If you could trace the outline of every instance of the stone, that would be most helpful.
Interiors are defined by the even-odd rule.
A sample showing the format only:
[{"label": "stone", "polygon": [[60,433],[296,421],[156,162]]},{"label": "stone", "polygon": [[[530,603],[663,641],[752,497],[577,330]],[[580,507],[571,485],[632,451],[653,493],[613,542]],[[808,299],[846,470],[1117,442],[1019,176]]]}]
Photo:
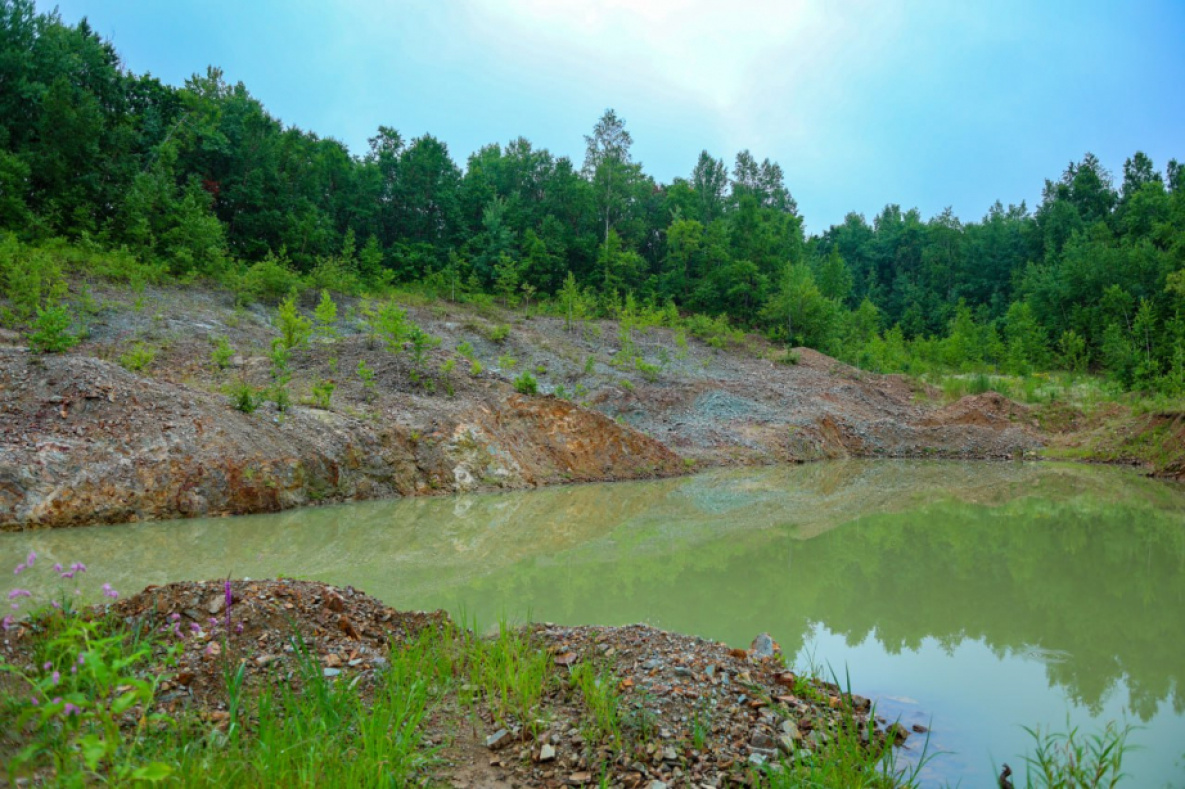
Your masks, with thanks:
[{"label": "stone", "polygon": [[769,749],[773,749],[776,745],[775,741],[771,735],[761,730],[755,730],[752,734],[750,740],[750,745],[754,748]]},{"label": "stone", "polygon": [[508,729],[502,728],[497,731],[486,738],[486,747],[491,750],[498,750],[510,744],[512,738],[511,733]]},{"label": "stone", "polygon": [[538,758],[539,763],[553,761],[556,757],[556,750],[551,744],[545,744],[541,746]]},{"label": "stone", "polygon": [[323,671],[323,676],[330,678],[335,677],[341,674],[341,669],[335,668],[324,668]]},{"label": "stone", "polygon": [[221,612],[225,606],[225,594],[223,593],[212,596],[206,604],[206,609],[210,614],[215,615]]},{"label": "stone", "polygon": [[780,732],[784,735],[788,736],[795,742],[801,741],[802,736],[796,724],[790,720],[784,720],[779,727]]},{"label": "stone", "polygon": [[762,632],[753,640],[749,651],[753,657],[760,659],[770,658],[780,652],[780,648],[768,633]]},{"label": "stone", "polygon": [[662,750],[662,757],[664,761],[674,762],[678,760],[678,755],[676,750],[674,747],[668,746]]}]

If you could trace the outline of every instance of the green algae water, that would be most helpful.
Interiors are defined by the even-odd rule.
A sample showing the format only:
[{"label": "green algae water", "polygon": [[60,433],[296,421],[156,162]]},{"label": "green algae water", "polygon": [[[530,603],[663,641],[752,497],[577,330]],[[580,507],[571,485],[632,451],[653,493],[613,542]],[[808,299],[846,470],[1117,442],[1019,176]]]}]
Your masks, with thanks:
[{"label": "green algae water", "polygon": [[[1022,756],[1030,742],[1021,726],[1101,728],[1108,720],[1136,725],[1124,767],[1132,787],[1185,786],[1185,487],[1146,480],[1129,470],[1048,464],[852,461],[719,472],[672,480],[565,487],[532,492],[369,503],[254,516],[0,535],[0,566],[6,574],[32,549],[39,554],[37,569],[14,580],[45,595],[52,562],[87,562],[83,594],[94,600],[104,581],[125,593],[174,580],[285,575],[355,586],[399,608],[444,609],[486,628],[502,617],[574,624],[639,622],[744,646],[760,631],[769,631],[798,665],[850,677],[854,691],[874,697],[882,714],[931,728],[927,784],[994,785],[993,767],[1008,761],[1023,777]],[[904,754],[916,759],[925,738],[914,735]]]}]

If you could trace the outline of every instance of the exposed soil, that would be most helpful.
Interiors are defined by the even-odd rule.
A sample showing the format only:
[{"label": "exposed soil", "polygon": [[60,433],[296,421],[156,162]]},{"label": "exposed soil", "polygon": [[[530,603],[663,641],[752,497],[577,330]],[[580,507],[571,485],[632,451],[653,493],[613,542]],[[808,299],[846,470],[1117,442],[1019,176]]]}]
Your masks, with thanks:
[{"label": "exposed soil", "polygon": [[[747,650],[637,625],[622,627],[562,627],[540,623],[525,631],[532,643],[551,657],[554,680],[543,697],[536,722],[498,720],[480,693],[475,710],[461,711],[455,697],[445,697],[428,724],[425,745],[441,748],[429,779],[457,786],[575,786],[595,784],[604,776],[610,786],[723,786],[749,783],[763,766],[806,748],[824,757],[845,717],[865,742],[906,741],[908,731],[873,719],[870,702],[827,683],[798,677],[785,670],[778,645],[761,633]],[[295,580],[231,581],[229,610],[225,581],[176,583],[147,589],[106,609],[132,627],[149,628],[161,634],[150,670],[161,675],[170,645],[181,646],[157,693],[157,708],[174,716],[191,712],[219,727],[228,721],[224,673],[228,664],[244,666],[247,694],[267,683],[283,682],[300,689],[301,660],[335,681],[347,682],[364,697],[393,653],[428,629],[438,632],[451,625],[445,613],[399,612],[355,589]],[[586,661],[617,684],[624,745],[594,736],[591,712],[570,676]],[[0,642],[2,660],[18,666],[33,663],[26,625],[19,625]]]},{"label": "exposed soil", "polygon": [[[226,390],[233,384],[270,387],[271,309],[235,309],[229,293],[199,288],[150,288],[142,294],[92,284],[87,340],[66,355],[36,356],[9,333],[0,349],[0,529],[14,529],[272,511],[311,503],[669,475],[714,465],[804,461],[845,456],[1003,458],[1029,454],[1042,446],[1044,433],[1026,409],[990,393],[940,408],[902,377],[868,374],[808,349],[797,349],[798,364],[776,362],[785,352],[751,336],[742,346],[723,350],[661,328],[634,332],[623,356],[617,323],[605,321],[566,328],[562,320],[447,303],[409,307],[409,317],[442,342],[418,368],[407,350],[395,354],[365,335],[358,302],[342,303],[335,338],[321,337],[293,353],[289,391],[295,405],[281,414],[270,401],[251,414],[235,411]],[[126,370],[116,360],[141,344],[156,355],[139,373]],[[310,406],[311,387],[321,380],[336,384],[328,408]],[[210,359],[217,337],[226,337],[235,352],[224,370]],[[519,395],[511,382],[526,370],[539,380],[539,395]],[[357,371],[362,361],[374,372],[373,386],[366,386]],[[468,359],[456,351],[463,342],[473,348]]]}]

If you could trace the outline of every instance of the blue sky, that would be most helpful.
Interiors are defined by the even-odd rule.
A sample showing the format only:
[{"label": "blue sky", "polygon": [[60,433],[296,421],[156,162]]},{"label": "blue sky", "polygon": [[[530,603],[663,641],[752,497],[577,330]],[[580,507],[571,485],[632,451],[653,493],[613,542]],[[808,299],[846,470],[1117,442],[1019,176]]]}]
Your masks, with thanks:
[{"label": "blue sky", "polygon": [[1119,177],[1124,158],[1143,149],[1161,170],[1171,157],[1185,161],[1185,2],[956,2],[781,0],[431,0],[330,2],[326,0],[61,0],[56,4],[67,22],[87,15],[96,31],[113,40],[129,68],[177,84],[211,64],[222,67],[229,81],[241,81],[280,120],[342,141],[359,154],[380,123],[394,127],[408,138],[429,132],[447,143],[458,165],[482,145],[522,137],[580,163],[586,135],[606,107],[615,107],[634,137],[634,156],[661,182],[689,174],[701,149],[729,162],[744,148],[780,163],[810,231],[818,233],[853,209],[871,218],[888,202],[919,208],[927,219],[949,205],[964,220],[979,220],[994,200],[1038,202],[1043,182],[1091,150]]}]

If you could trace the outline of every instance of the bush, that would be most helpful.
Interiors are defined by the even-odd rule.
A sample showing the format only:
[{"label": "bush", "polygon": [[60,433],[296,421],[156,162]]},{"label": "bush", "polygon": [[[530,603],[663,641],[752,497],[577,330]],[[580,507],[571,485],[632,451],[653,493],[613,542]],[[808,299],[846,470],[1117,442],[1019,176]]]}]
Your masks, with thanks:
[{"label": "bush", "polygon": [[120,356],[119,362],[124,368],[134,372],[142,371],[152,364],[156,356],[156,350],[150,346],[142,342],[138,342],[130,349]]},{"label": "bush", "polygon": [[282,334],[281,338],[284,348],[288,350],[307,344],[312,328],[312,322],[300,315],[296,307],[294,296],[290,295],[280,306],[277,313],[277,326]]},{"label": "bush", "polygon": [[211,354],[211,360],[219,370],[225,369],[229,364],[234,355],[235,351],[230,345],[226,337],[218,337],[216,341],[216,346]]},{"label": "bush", "polygon": [[538,388],[537,379],[528,371],[524,371],[519,377],[514,380],[514,389],[521,394],[528,395],[536,395]]},{"label": "bush", "polygon": [[282,255],[278,257],[269,253],[265,259],[254,264],[239,276],[233,278],[229,284],[236,295],[237,301],[244,304],[256,301],[275,304],[285,297],[301,289],[303,281],[300,275],[290,267],[286,257]]},{"label": "bush", "polygon": [[32,331],[29,336],[30,345],[36,353],[60,353],[74,346],[79,341],[78,337],[70,333],[71,319],[70,314],[62,304],[43,309],[37,307],[37,317],[32,326]]}]

